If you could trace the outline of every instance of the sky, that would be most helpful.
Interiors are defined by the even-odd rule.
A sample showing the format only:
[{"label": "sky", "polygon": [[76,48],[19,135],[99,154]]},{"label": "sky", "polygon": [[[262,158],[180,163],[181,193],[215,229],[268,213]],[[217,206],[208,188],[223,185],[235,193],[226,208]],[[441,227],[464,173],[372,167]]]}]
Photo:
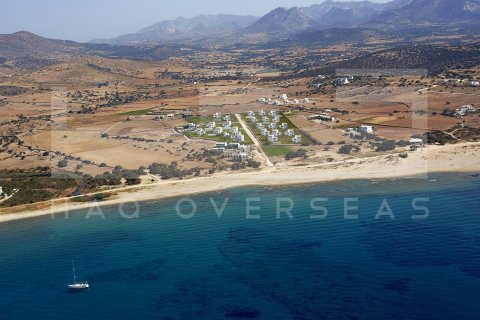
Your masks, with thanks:
[{"label": "sky", "polygon": [[[324,2],[321,0],[165,0],[27,0],[1,0],[0,34],[13,33],[19,31],[28,31],[49,38],[72,40],[82,42],[98,38],[108,38],[134,32],[160,21],[174,19],[179,16],[188,18],[203,14],[216,14],[220,13],[261,16],[277,7],[307,6],[312,4]],[[373,0],[377,2],[386,2],[389,0]]]}]

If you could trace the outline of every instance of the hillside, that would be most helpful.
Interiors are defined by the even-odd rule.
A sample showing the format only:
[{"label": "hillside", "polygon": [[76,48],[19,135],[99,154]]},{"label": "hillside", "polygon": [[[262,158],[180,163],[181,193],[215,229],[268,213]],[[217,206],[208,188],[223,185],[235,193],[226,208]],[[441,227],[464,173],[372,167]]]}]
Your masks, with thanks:
[{"label": "hillside", "polygon": [[480,43],[458,46],[447,46],[443,47],[430,45],[412,46],[383,50],[349,60],[331,64],[329,67],[314,71],[312,74],[325,73],[335,74],[337,69],[422,69],[427,71],[431,75],[436,75],[448,69],[460,69],[480,66]]}]

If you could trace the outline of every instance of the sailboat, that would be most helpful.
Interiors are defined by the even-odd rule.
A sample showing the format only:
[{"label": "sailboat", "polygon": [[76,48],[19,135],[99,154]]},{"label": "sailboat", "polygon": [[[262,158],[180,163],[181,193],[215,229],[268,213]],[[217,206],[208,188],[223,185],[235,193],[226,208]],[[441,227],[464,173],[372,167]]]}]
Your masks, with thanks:
[{"label": "sailboat", "polygon": [[74,291],[88,289],[89,287],[89,286],[88,282],[77,282],[76,277],[76,276],[74,264],[73,260],[72,262],[73,282],[74,283],[68,284],[68,286],[69,289]]}]

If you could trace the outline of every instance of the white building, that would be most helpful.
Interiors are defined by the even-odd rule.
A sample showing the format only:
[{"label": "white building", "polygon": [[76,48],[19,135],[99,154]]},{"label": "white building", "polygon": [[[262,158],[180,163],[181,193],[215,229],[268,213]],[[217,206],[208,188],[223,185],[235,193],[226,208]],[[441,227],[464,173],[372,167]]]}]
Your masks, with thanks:
[{"label": "white building", "polygon": [[359,132],[371,134],[373,133],[373,127],[369,125],[361,125],[358,129]]},{"label": "white building", "polygon": [[233,137],[234,141],[239,142],[244,142],[245,140],[245,138],[243,134],[239,133],[238,133]]},{"label": "white building", "polygon": [[205,131],[201,128],[197,128],[195,132],[196,132],[197,135],[201,136],[205,134]]},{"label": "white building", "polygon": [[223,118],[224,121],[230,121],[231,120],[231,116],[228,114],[229,115],[225,115]]},{"label": "white building", "polygon": [[288,95],[286,94],[282,94],[278,97],[281,99],[285,101],[289,100],[288,99]]},{"label": "white building", "polygon": [[301,143],[302,140],[301,135],[297,135],[292,138],[292,142],[297,143]]},{"label": "white building", "polygon": [[207,128],[212,129],[214,129],[216,125],[216,123],[214,122],[209,122],[207,126]]},{"label": "white building", "polygon": [[267,139],[268,139],[269,142],[276,142],[278,141],[278,137],[272,134],[269,134]]},{"label": "white building", "polygon": [[258,113],[259,116],[264,116],[265,114],[266,113],[262,110],[258,111]]},{"label": "white building", "polygon": [[277,137],[281,135],[281,133],[278,129],[274,129],[273,131],[272,129],[272,134]]},{"label": "white building", "polygon": [[197,126],[193,123],[189,123],[187,126],[187,129],[190,130],[194,130],[196,127]]},{"label": "white building", "polygon": [[284,133],[288,136],[294,136],[294,130],[293,129],[289,129]]},{"label": "white building", "polygon": [[286,123],[282,123],[280,126],[281,129],[288,129],[288,124]]},{"label": "white building", "polygon": [[274,116],[273,120],[275,123],[279,123],[280,121],[280,116]]},{"label": "white building", "polygon": [[263,117],[262,118],[262,122],[264,123],[268,123],[270,121],[269,117],[265,116]]},{"label": "white building", "polygon": [[237,127],[232,127],[231,130],[232,135],[233,134],[237,134],[239,132],[239,128]]},{"label": "white building", "polygon": [[221,119],[222,115],[223,114],[219,112],[215,112],[217,113],[214,113],[213,117],[216,119]]},{"label": "white building", "polygon": [[229,138],[230,137],[230,133],[228,132],[224,132],[223,135],[224,138]]},{"label": "white building", "polygon": [[480,82],[478,81],[471,81],[469,84],[469,86],[473,87],[477,87],[480,86]]},{"label": "white building", "polygon": [[254,116],[254,112],[252,111],[248,111],[247,114],[248,117],[253,117]]},{"label": "white building", "polygon": [[261,123],[257,123],[256,127],[258,128],[256,129],[260,129],[260,130],[264,128],[264,125]]},{"label": "white building", "polygon": [[245,152],[238,152],[234,154],[233,153],[232,159],[233,161],[238,162],[244,162],[248,161],[249,158],[247,153]]},{"label": "white building", "polygon": [[222,134],[224,130],[222,127],[217,127],[214,129],[214,133],[218,135],[218,134]]},{"label": "white building", "polygon": [[341,78],[337,78],[336,80],[336,84],[339,86],[348,85],[350,82],[348,78],[347,77],[343,77]]},{"label": "white building", "polygon": [[409,143],[414,144],[423,144],[423,140],[419,138],[411,138],[409,141]]},{"label": "white building", "polygon": [[455,114],[459,116],[464,116],[470,113],[474,113],[478,110],[472,105],[465,105],[460,107],[455,110]]},{"label": "white building", "polygon": [[269,133],[269,131],[267,129],[263,128],[262,130],[261,128],[261,133],[263,136],[267,136]]},{"label": "white building", "polygon": [[231,127],[232,122],[230,121],[226,121],[223,126],[223,128],[228,129],[232,128]]},{"label": "white building", "polygon": [[277,126],[276,123],[270,123],[269,126],[269,128],[274,129],[276,129]]}]

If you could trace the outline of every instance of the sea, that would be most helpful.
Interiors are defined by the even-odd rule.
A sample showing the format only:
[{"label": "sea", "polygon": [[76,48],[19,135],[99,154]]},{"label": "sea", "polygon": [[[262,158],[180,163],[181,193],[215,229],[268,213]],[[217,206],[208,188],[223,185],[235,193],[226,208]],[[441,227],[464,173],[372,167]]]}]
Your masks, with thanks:
[{"label": "sea", "polygon": [[[356,180],[283,187],[248,187],[196,195],[184,198],[97,208],[0,224],[0,320],[43,319],[270,319],[469,319],[480,319],[480,176],[454,173],[388,180]],[[72,282],[72,262],[75,266],[77,281],[89,281],[89,290],[73,292],[67,290],[67,285]]]}]

